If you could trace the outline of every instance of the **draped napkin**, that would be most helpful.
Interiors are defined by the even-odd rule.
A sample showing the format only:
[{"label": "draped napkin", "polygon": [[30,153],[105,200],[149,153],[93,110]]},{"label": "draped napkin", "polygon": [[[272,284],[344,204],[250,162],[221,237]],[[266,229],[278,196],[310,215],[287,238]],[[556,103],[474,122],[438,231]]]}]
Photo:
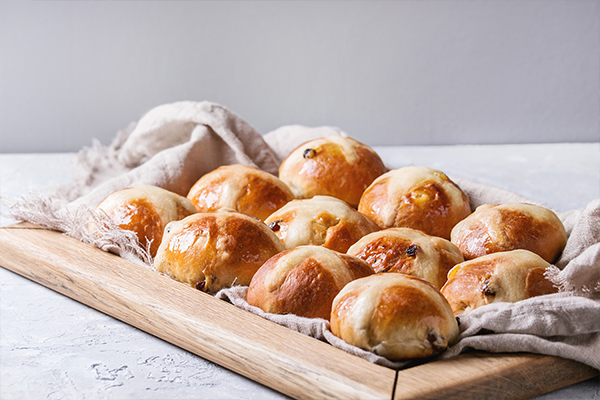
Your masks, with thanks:
[{"label": "draped napkin", "polygon": [[[147,251],[140,247],[133,234],[108,225],[102,237],[90,234],[85,228],[95,206],[108,195],[116,190],[143,183],[158,186],[185,196],[193,184],[204,174],[222,165],[237,163],[255,166],[276,175],[280,163],[295,147],[308,140],[329,135],[347,136],[341,129],[327,126],[312,128],[292,124],[262,135],[240,117],[223,106],[214,103],[185,101],[161,105],[151,110],[116,136],[112,143],[105,147],[96,142],[91,147],[82,149],[75,160],[73,182],[42,192],[32,192],[18,199],[1,199],[9,208],[9,216],[13,219],[32,222],[46,228],[56,230],[152,269],[152,260]],[[576,360],[600,370],[600,199],[591,202],[584,208],[557,214],[565,226],[569,237],[564,253],[549,273],[549,277],[560,289],[559,293],[538,297],[515,303],[495,303],[481,307],[460,316],[460,340],[439,357],[444,358],[456,355],[470,348],[492,352],[526,352],[554,355]],[[236,287],[219,292],[217,296],[238,306],[379,364],[400,368],[408,363],[396,363],[349,345],[332,334],[327,321],[269,314],[248,305],[245,301],[246,287]],[[456,177],[451,177],[469,197],[473,208],[481,204],[516,202],[540,203],[503,189]]]}]

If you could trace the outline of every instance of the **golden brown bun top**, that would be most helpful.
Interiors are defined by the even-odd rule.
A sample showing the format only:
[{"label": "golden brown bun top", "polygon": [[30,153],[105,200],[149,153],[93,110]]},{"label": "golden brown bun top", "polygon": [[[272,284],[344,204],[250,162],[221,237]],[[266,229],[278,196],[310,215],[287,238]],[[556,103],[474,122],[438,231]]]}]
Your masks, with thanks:
[{"label": "golden brown bun top", "polygon": [[421,166],[411,166],[389,171],[375,180],[364,192],[358,207],[360,212],[372,218],[381,228],[400,227],[407,227],[420,230],[431,235],[449,239],[451,230],[455,224],[469,215],[471,211],[468,197],[462,190],[441,171]]},{"label": "golden brown bun top", "polygon": [[353,207],[357,207],[363,191],[379,176],[387,170],[380,157],[372,148],[349,137],[329,136],[307,142],[293,150],[281,164],[279,170],[279,177],[290,187],[296,198],[305,199],[320,195],[332,196],[343,200]]},{"label": "golden brown bun top", "polygon": [[202,176],[193,186],[188,193],[187,197],[196,207],[199,212],[210,212],[225,208],[231,209],[245,214],[254,216],[264,221],[269,215],[294,198],[293,193],[287,185],[275,176],[255,167],[237,164],[220,167]]},{"label": "golden brown bun top", "polygon": [[344,253],[348,250],[348,248],[366,234],[379,230],[378,226],[371,220],[357,211],[341,200],[330,196],[316,196],[310,199],[293,200],[271,215],[265,221],[282,241],[287,249],[303,245],[316,245],[321,246]]},{"label": "golden brown bun top", "polygon": [[509,203],[497,205],[485,204],[478,207],[475,212],[454,227],[451,234],[451,240],[463,253],[465,259],[470,259],[495,252],[522,249],[529,250],[539,255],[550,263],[556,262],[566,244],[567,238],[566,232],[562,223],[555,213],[548,209],[540,206],[522,203]]},{"label": "golden brown bun top", "polygon": [[235,212],[220,211],[212,213],[197,213],[182,220],[169,224],[154,262],[155,269],[180,281],[199,288],[209,293],[215,293],[219,290],[234,285],[247,286],[255,272],[268,259],[284,249],[280,240],[264,223],[256,218]]},{"label": "golden brown bun top", "polygon": [[485,255],[456,265],[448,274],[448,280],[441,291],[447,299],[456,315],[469,311],[484,305],[496,302],[514,302],[537,296],[556,292],[557,290],[544,275],[550,264],[537,255],[527,250],[513,250]]},{"label": "golden brown bun top", "polygon": [[459,332],[457,322],[447,301],[433,285],[421,279],[400,273],[382,273],[354,280],[345,286],[335,298],[330,321],[332,333],[349,343],[393,360],[428,357],[438,354],[456,341]]},{"label": "golden brown bun top", "polygon": [[409,228],[388,228],[365,236],[349,248],[347,253],[367,261],[377,273],[386,272],[398,272],[418,277],[432,283],[438,290],[446,283],[448,271],[457,264],[464,261],[462,254],[458,248],[449,241],[439,237],[428,235],[420,231]]},{"label": "golden brown bun top", "polygon": [[151,241],[150,252],[154,257],[160,244],[165,226],[172,221],[176,221],[197,212],[195,208],[189,200],[177,194],[159,187],[148,185],[136,185],[129,188],[118,190],[109,195],[96,207],[96,211],[106,215],[118,227],[135,232],[142,246],[147,246]]},{"label": "golden brown bun top", "polygon": [[249,286],[247,297],[248,303],[270,313],[285,314],[293,314],[304,317],[329,319],[331,311],[331,305],[334,297],[347,283],[355,279],[373,274],[373,270],[368,263],[360,259],[319,246],[301,246],[293,249],[284,251],[272,257],[260,267],[254,276]]}]

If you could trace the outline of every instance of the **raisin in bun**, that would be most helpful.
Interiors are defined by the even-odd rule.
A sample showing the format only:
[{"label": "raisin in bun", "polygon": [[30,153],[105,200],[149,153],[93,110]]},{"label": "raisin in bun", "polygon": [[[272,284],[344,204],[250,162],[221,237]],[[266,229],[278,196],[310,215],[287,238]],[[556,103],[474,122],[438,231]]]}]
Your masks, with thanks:
[{"label": "raisin in bun", "polygon": [[317,245],[345,253],[351,245],[367,234],[379,230],[378,226],[374,222],[351,207],[343,201],[329,196],[316,196],[310,199],[294,199],[269,216],[265,221],[269,226],[282,241],[287,249],[303,245]]},{"label": "raisin in bun", "polygon": [[420,230],[427,234],[444,238],[449,240],[451,230],[455,224],[469,215],[471,211],[468,197],[460,188],[441,171],[421,166],[411,166],[392,170],[376,179],[364,192],[357,210],[371,218],[382,228],[399,227],[406,227]]},{"label": "raisin in bun", "polygon": [[203,291],[213,294],[224,288],[236,285],[247,286],[260,266],[271,257],[284,249],[280,240],[263,222],[256,218],[236,212],[220,211],[218,212],[197,213],[168,225],[154,263],[156,270]]},{"label": "raisin in bun", "polygon": [[347,253],[367,261],[374,269],[376,273],[389,272],[403,273],[423,279],[434,285],[438,290],[446,283],[448,271],[457,264],[464,261],[461,251],[448,240],[426,234],[420,231],[409,228],[389,228],[366,235],[348,249]]},{"label": "raisin in bun", "polygon": [[179,220],[196,212],[194,205],[186,198],[170,191],[152,185],[136,185],[131,187],[115,191],[105,198],[95,209],[96,213],[101,216],[106,215],[112,223],[121,228],[135,232],[141,245],[149,248],[151,255],[155,256],[161,242],[164,230],[168,223]]},{"label": "raisin in bun", "polygon": [[343,200],[353,207],[357,207],[363,191],[379,176],[387,171],[387,169],[379,156],[372,148],[349,137],[335,136],[328,136],[307,142],[293,150],[281,164],[279,170],[279,178],[289,186],[296,197],[300,199],[311,198],[317,195],[323,195],[332,196]]},{"label": "raisin in bun", "polygon": [[303,317],[329,319],[331,312],[331,305],[334,298],[345,285],[355,279],[374,274],[370,265],[363,260],[319,246],[300,246],[293,249],[284,251],[274,256],[262,265],[251,280],[247,294],[247,300],[249,304],[261,308],[264,312],[280,314],[293,314]]},{"label": "raisin in bun", "polygon": [[546,277],[545,272],[551,265],[536,254],[526,250],[513,250],[485,255],[456,265],[448,274],[448,280],[441,290],[443,294],[449,302],[455,315],[470,311],[484,305],[496,302],[515,302],[537,296],[553,293],[558,291]]},{"label": "raisin in bun", "polygon": [[202,176],[191,188],[187,197],[196,207],[199,212],[210,212],[225,208],[235,210],[241,213],[254,216],[264,221],[269,215],[294,198],[293,194],[287,185],[275,176],[255,167],[238,164],[234,164],[220,167]]},{"label": "raisin in bun", "polygon": [[564,226],[555,213],[548,209],[540,206],[522,203],[508,203],[496,205],[486,204],[480,206],[469,216],[454,227],[451,233],[451,241],[460,249],[467,260],[495,252],[522,249],[529,250],[539,255],[549,263],[554,263],[560,256],[566,244],[567,236]]},{"label": "raisin in bun", "polygon": [[346,285],[334,299],[330,323],[332,333],[350,344],[392,360],[401,360],[432,357],[440,353],[457,340],[459,331],[458,324],[447,301],[436,288],[424,280],[400,273],[383,273],[357,279]]}]

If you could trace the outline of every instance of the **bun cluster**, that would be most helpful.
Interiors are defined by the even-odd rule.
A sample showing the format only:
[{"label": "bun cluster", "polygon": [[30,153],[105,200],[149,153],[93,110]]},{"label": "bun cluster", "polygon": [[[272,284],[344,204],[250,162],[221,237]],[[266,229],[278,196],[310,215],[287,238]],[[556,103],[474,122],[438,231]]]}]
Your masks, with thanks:
[{"label": "bun cluster", "polygon": [[277,176],[250,166],[234,165],[222,166],[198,178],[185,197],[156,187],[141,185],[115,192],[98,205],[97,213],[119,227],[135,232],[141,244],[151,248],[155,270],[210,295],[233,286],[248,286],[247,303],[266,312],[329,320],[332,333],[350,344],[393,360],[434,357],[457,341],[459,329],[455,316],[494,302],[512,302],[556,292],[544,273],[560,256],[566,244],[566,231],[555,213],[547,208],[528,204],[485,204],[472,211],[468,195],[443,172],[424,166],[409,166],[389,170],[372,148],[349,137],[332,136],[310,141],[293,150],[282,163]]}]

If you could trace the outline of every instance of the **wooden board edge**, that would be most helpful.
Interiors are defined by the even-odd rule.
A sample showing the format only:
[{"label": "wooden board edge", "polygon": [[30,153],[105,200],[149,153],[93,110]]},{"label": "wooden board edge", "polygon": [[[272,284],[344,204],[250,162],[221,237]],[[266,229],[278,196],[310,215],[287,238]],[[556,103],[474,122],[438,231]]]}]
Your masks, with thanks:
[{"label": "wooden board edge", "polygon": [[527,353],[491,353],[474,351],[446,359],[433,362],[402,371],[398,374],[394,400],[415,399],[509,399],[524,399],[543,394],[598,376],[598,371],[591,367],[575,361],[553,356]]},{"label": "wooden board edge", "polygon": [[[387,368],[372,364],[321,342],[280,326],[162,276],[150,276],[151,271],[56,232],[42,229],[32,224],[24,223],[0,228],[0,265],[14,272],[156,336],[294,398],[392,398],[396,400],[414,398],[526,398],[555,390],[597,376],[598,371],[581,363],[556,357],[528,354],[493,354],[480,352],[460,355],[451,359],[432,362],[395,372]],[[125,302],[130,309],[137,299],[130,298],[132,287],[129,281],[131,271],[156,280],[160,286],[186,299],[195,297],[194,303],[212,309],[213,313],[223,313],[236,321],[252,325],[250,330],[274,332],[279,339],[293,342],[293,354],[279,351],[269,362],[273,364],[273,371],[257,373],[257,363],[247,354],[235,354],[235,349],[254,348],[255,356],[259,357],[261,352],[276,350],[263,341],[247,340],[232,331],[232,327],[210,326],[222,334],[231,334],[239,342],[223,344],[217,349],[207,349],[205,344],[194,344],[182,337],[177,338],[166,336],[161,328],[173,322],[165,319],[164,314],[174,313],[175,304],[150,302],[135,318],[114,307],[111,302]],[[186,320],[186,313],[194,312],[188,307],[177,312],[178,326],[187,331],[208,333],[199,325]],[[98,268],[107,264],[120,266],[118,271],[108,269],[109,278],[105,275],[98,277]],[[306,354],[313,353],[318,348],[319,359],[307,359]],[[114,278],[121,284],[105,282]],[[101,290],[93,290],[99,283]],[[109,305],[97,301],[108,300]],[[82,286],[90,289],[82,292]]]},{"label": "wooden board edge", "polygon": [[[292,397],[300,399],[329,398],[370,398],[391,399],[396,374],[394,370],[370,363],[318,340],[278,325],[135,264],[54,231],[38,229],[30,224],[0,228],[0,265],[31,280],[231,370]],[[148,280],[156,291],[170,294],[165,296],[148,292]],[[290,347],[280,346],[279,342],[290,343]]]}]

